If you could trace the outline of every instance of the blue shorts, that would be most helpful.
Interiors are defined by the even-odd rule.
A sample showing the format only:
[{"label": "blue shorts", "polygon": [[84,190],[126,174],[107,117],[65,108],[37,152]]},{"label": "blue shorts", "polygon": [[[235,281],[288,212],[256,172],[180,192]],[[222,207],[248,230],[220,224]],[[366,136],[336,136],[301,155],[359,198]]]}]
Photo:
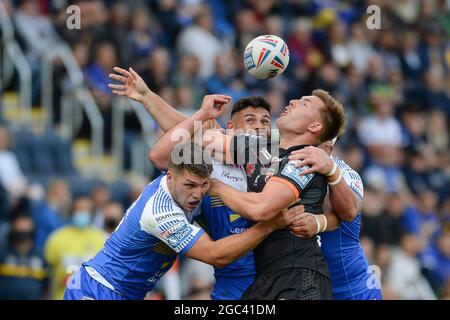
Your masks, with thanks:
[{"label": "blue shorts", "polygon": [[92,278],[87,272],[83,266],[77,272],[72,275],[68,281],[64,296],[64,300],[127,300],[124,296],[106,287],[97,281]]},{"label": "blue shorts", "polygon": [[246,276],[242,277],[216,277],[216,281],[213,289],[211,293],[211,300],[240,300],[243,294],[247,289],[254,281],[254,276]]}]

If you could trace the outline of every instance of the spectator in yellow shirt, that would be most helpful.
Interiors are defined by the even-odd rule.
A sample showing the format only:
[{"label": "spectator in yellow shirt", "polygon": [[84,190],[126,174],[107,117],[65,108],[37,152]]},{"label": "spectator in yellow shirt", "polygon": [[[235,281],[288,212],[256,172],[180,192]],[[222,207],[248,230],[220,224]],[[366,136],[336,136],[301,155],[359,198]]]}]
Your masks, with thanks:
[{"label": "spectator in yellow shirt", "polygon": [[79,269],[81,263],[90,259],[102,248],[106,238],[105,232],[91,226],[93,205],[92,200],[87,197],[76,198],[73,204],[71,219],[71,224],[58,230],[51,234],[45,245],[45,258],[52,272],[51,278],[52,298],[58,300],[63,298],[67,280],[71,274]]}]

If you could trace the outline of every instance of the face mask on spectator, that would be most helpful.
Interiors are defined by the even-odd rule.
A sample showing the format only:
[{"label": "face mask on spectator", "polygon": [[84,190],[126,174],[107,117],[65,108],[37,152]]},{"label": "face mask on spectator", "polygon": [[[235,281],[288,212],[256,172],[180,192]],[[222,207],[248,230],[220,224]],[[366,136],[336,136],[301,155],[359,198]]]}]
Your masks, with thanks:
[{"label": "face mask on spectator", "polygon": [[75,226],[79,228],[85,228],[90,225],[91,219],[91,215],[89,212],[85,211],[78,211],[74,213],[72,217],[72,221]]}]

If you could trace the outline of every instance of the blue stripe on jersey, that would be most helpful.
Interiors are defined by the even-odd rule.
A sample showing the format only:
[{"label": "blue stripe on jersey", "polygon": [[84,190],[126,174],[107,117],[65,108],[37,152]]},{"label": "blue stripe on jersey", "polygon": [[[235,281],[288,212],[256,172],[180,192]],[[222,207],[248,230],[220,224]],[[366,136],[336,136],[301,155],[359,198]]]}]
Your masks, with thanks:
[{"label": "blue stripe on jersey", "polygon": [[[163,203],[167,200],[172,201],[169,195],[165,195],[166,191],[162,191],[161,181],[165,181],[164,176],[160,176],[146,187],[140,197],[128,210],[124,218],[117,229],[106,242],[102,250],[92,259],[84,264],[93,268],[107,280],[115,289],[129,299],[143,299],[147,293],[153,289],[156,283],[171,267],[177,256],[173,248],[163,242],[170,240],[176,248],[182,248],[181,252],[185,253],[203,233],[201,229],[194,236],[186,234],[182,243],[176,243],[176,236],[181,235],[175,229],[165,235],[168,238],[160,239],[142,228],[141,221],[147,203],[154,200],[151,209],[162,212],[172,207]],[[189,228],[184,227],[183,231],[194,232],[199,229],[185,220]],[[173,207],[177,211],[174,215],[178,223],[183,221],[175,216],[183,210]],[[167,227],[174,226],[176,222],[166,222]],[[156,233],[160,226],[152,223]],[[161,250],[161,246],[167,248],[167,250]],[[149,216],[154,216],[152,211]]]},{"label": "blue stripe on jersey", "polygon": [[204,233],[203,229],[202,232],[198,232],[195,236],[190,235],[184,242],[183,240],[182,246],[186,246],[180,251],[181,254],[185,254],[195,243]]}]

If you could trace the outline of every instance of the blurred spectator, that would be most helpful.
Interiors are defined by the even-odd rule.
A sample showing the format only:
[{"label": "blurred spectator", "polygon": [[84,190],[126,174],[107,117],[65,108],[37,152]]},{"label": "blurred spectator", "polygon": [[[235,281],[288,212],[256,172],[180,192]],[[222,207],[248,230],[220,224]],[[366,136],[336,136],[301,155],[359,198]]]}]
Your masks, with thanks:
[{"label": "blurred spectator", "polygon": [[412,32],[407,32],[403,38],[402,36],[401,54],[400,56],[403,73],[408,80],[413,81],[414,87],[415,88],[417,83],[420,79],[422,73],[424,69],[424,64],[419,54],[418,47],[418,42],[419,40],[417,34]]},{"label": "blurred spectator", "polygon": [[[89,65],[85,71],[86,78],[92,94],[101,112],[104,122],[103,130],[104,136],[104,145],[107,150],[111,147],[112,131],[111,95],[112,96],[111,91],[108,86],[110,80],[108,76],[112,71],[113,67],[118,65],[118,57],[116,47],[110,42],[102,42],[97,44],[94,53],[94,59],[93,63]],[[81,133],[90,132],[82,128]],[[84,125],[87,125],[86,120]]]},{"label": "blurred spectator", "polygon": [[134,54],[131,62],[134,63],[138,62],[148,56],[154,48],[158,46],[159,41],[158,40],[159,26],[154,18],[151,17],[150,12],[147,11],[145,7],[139,7],[134,10],[130,17],[131,29],[128,35],[128,40],[130,41],[131,49]]},{"label": "blurred spectator", "polygon": [[425,80],[425,86],[423,90],[423,95],[420,97],[424,100],[421,101],[426,109],[437,109],[445,113],[447,120],[450,116],[450,99],[446,91],[446,85],[444,76],[441,69],[432,68],[427,70],[424,76]]},{"label": "blurred spectator", "polygon": [[102,183],[97,184],[91,191],[91,198],[93,202],[93,213],[92,225],[98,229],[103,229],[105,224],[105,209],[109,202],[111,197],[110,192],[106,185]]},{"label": "blurred spectator", "polygon": [[176,72],[172,81],[175,87],[184,86],[188,86],[192,94],[194,106],[200,106],[205,93],[204,84],[200,81],[199,76],[200,61],[197,57],[193,55],[186,54],[181,56],[180,55]]},{"label": "blurred spectator", "polygon": [[367,65],[369,58],[373,53],[373,48],[368,41],[367,37],[364,33],[365,29],[360,23],[354,23],[351,28],[351,37],[348,46],[348,50],[350,55],[351,61],[355,68],[360,72],[365,72],[367,69]]},{"label": "blurred spectator", "polygon": [[176,109],[186,116],[190,116],[190,115],[194,114],[198,108],[199,107],[194,105],[194,99],[192,93],[192,92],[188,86],[178,86],[175,91],[176,96],[177,100]]},{"label": "blurred spectator", "polygon": [[314,69],[323,63],[325,58],[323,54],[312,38],[312,22],[308,19],[300,18],[292,22],[291,35],[288,39],[288,45],[290,52],[290,58],[294,65],[299,64],[304,66],[309,69]]},{"label": "blurred spectator", "polygon": [[413,234],[404,234],[401,239],[400,246],[398,249],[394,249],[393,252],[390,265],[388,269],[387,278],[395,293],[399,299],[410,299],[415,300],[420,299],[431,300],[435,300],[436,296],[426,278],[422,275],[420,262],[417,258],[418,253],[423,250],[423,244],[417,236]]},{"label": "blurred spectator", "polygon": [[207,7],[201,7],[196,13],[194,21],[194,25],[188,27],[181,32],[177,41],[177,49],[180,54],[192,54],[198,57],[200,64],[200,76],[205,79],[211,76],[214,71],[213,67],[215,58],[224,51],[224,44],[213,33],[212,15]]},{"label": "blurred spectator", "polygon": [[69,214],[71,199],[69,188],[65,180],[59,179],[51,181],[47,190],[46,199],[39,201],[35,204],[32,212],[32,216],[36,226],[36,238],[35,236],[36,247],[41,253],[49,235],[54,231],[61,227],[65,224]]},{"label": "blurred spectator", "polygon": [[258,20],[256,13],[252,10],[246,8],[242,8],[236,13],[235,18],[235,27],[237,34],[237,46],[240,52],[243,52],[248,43],[255,37],[261,33],[262,26],[260,20]]},{"label": "blurred spectator", "polygon": [[80,267],[82,262],[86,261],[93,257],[102,247],[106,239],[105,233],[101,230],[90,226],[92,218],[93,203],[90,198],[81,197],[74,200],[71,218],[71,224],[56,231],[50,235],[45,246],[45,258],[52,271],[51,277],[52,298],[59,300],[63,298],[66,283],[70,275]]},{"label": "blurred spectator", "polygon": [[144,63],[145,63],[143,73],[142,71],[142,76],[144,80],[151,90],[158,92],[160,89],[169,84],[169,78],[171,65],[170,64],[171,59],[169,51],[163,47],[156,47],[148,56]]},{"label": "blurred spectator", "polygon": [[7,247],[0,247],[0,299],[17,300],[34,300],[43,299],[47,289],[47,273],[45,264],[42,256],[35,251],[34,241],[35,231],[35,224],[30,216],[20,213],[12,217]]},{"label": "blurred spectator", "polygon": [[429,115],[428,120],[426,126],[426,133],[427,141],[432,149],[436,152],[443,155],[448,155],[449,150],[450,146],[449,134],[449,130],[447,125],[446,116],[442,111],[437,110],[433,110]]},{"label": "blurred spectator", "polygon": [[439,295],[444,294],[445,285],[450,279],[450,233],[444,231],[437,235],[435,239],[426,249],[422,255],[422,259],[424,266],[428,273],[428,278],[430,282],[435,290]]},{"label": "blurred spectator", "polygon": [[363,175],[370,180],[370,175],[374,176],[380,174],[385,181],[384,184],[388,191],[397,191],[400,186],[401,180],[401,173],[398,168],[402,160],[402,152],[401,147],[403,146],[402,133],[402,128],[400,122],[393,116],[394,110],[395,97],[392,88],[384,86],[376,86],[371,91],[370,97],[375,113],[362,119],[358,127],[358,137],[362,144],[367,148],[371,172],[367,172]]},{"label": "blurred spectator", "polygon": [[16,156],[13,152],[9,150],[10,144],[10,137],[8,132],[6,128],[0,126],[0,184],[7,190],[9,197],[10,201],[15,202],[19,199],[18,198],[24,195],[27,189],[27,180],[23,174]]},{"label": "blurred spectator", "polygon": [[221,94],[230,95],[233,101],[236,101],[243,97],[248,95],[248,92],[247,92],[243,82],[237,77],[237,68],[235,59],[231,50],[223,51],[221,55],[216,57],[214,60],[214,75],[206,80],[206,86],[209,94],[214,93],[220,92]]},{"label": "blurred spectator", "polygon": [[402,221],[403,228],[409,233],[413,234],[419,237],[423,240],[425,245],[427,245],[432,236],[438,231],[440,224],[437,214],[437,197],[432,191],[424,190],[418,194],[415,201],[416,205],[412,204],[406,208],[404,217]]},{"label": "blurred spectator", "polygon": [[337,20],[330,26],[329,35],[329,40],[328,44],[330,48],[331,59],[337,67],[344,67],[348,65],[351,61],[350,50],[347,38],[346,25],[341,20]]},{"label": "blurred spectator", "polygon": [[104,221],[103,228],[105,232],[109,235],[113,232],[114,232],[117,227],[121,221],[124,215],[124,209],[122,205],[122,204],[115,202],[111,202],[106,205],[104,209]]},{"label": "blurred spectator", "polygon": [[33,0],[22,0],[14,17],[14,22],[18,32],[22,38],[25,45],[26,56],[32,71],[32,91],[33,105],[37,104],[41,88],[40,84],[41,60],[42,55],[47,54],[49,50],[62,43],[51,20],[47,17],[40,14],[39,9],[39,3]]},{"label": "blurred spectator", "polygon": [[15,14],[14,18],[16,27],[18,31],[23,38],[27,47],[26,50],[30,61],[36,63],[43,53],[44,54],[50,48],[61,42],[52,22],[49,18],[40,14],[38,2],[31,0],[22,0]]}]

